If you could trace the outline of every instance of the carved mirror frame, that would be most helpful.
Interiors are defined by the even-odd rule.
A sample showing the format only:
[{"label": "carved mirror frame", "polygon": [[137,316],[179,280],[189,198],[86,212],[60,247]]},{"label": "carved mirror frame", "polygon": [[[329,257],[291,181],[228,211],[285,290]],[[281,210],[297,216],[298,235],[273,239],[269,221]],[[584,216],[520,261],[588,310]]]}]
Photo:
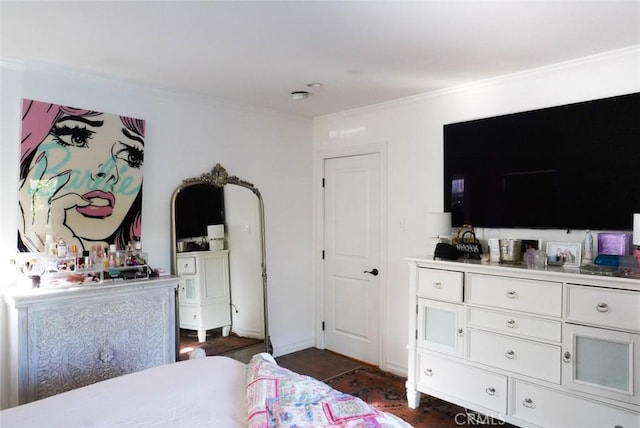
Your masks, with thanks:
[{"label": "carved mirror frame", "polygon": [[[177,275],[177,249],[175,205],[176,200],[181,191],[187,187],[196,184],[208,184],[218,187],[223,187],[227,185],[235,185],[248,189],[257,197],[258,203],[260,230],[261,273],[262,281],[263,306],[264,340],[266,352],[273,354],[273,347],[270,339],[268,319],[267,278],[265,232],[264,205],[260,190],[252,183],[241,179],[236,176],[230,176],[224,167],[217,163],[210,171],[202,174],[198,177],[188,178],[183,180],[182,184],[175,189],[171,198],[171,273]],[[179,318],[176,317],[177,331],[179,328]],[[177,341],[180,335],[177,334]]]}]

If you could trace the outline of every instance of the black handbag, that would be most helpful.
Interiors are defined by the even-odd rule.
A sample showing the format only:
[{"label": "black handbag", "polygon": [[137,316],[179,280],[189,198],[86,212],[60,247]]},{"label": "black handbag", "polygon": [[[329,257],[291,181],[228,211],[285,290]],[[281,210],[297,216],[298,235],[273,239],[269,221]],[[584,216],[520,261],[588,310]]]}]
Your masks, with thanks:
[{"label": "black handbag", "polygon": [[434,253],[434,259],[455,260],[459,258],[460,254],[455,246],[447,243],[437,243]]},{"label": "black handbag", "polygon": [[452,242],[462,257],[469,259],[475,259],[479,260],[482,253],[482,247],[479,240],[476,237],[474,228],[470,225],[464,224],[458,230],[452,241]]}]

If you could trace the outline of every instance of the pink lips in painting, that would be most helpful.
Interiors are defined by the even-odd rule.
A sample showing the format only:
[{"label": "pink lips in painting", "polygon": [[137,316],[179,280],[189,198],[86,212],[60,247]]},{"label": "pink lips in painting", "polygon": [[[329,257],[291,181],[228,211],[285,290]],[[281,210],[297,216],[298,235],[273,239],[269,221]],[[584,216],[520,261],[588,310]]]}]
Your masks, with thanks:
[{"label": "pink lips in painting", "polygon": [[110,216],[113,212],[115,201],[114,195],[111,193],[100,191],[92,191],[82,195],[83,199],[90,201],[89,205],[76,207],[76,210],[81,214],[88,217],[103,218]]}]

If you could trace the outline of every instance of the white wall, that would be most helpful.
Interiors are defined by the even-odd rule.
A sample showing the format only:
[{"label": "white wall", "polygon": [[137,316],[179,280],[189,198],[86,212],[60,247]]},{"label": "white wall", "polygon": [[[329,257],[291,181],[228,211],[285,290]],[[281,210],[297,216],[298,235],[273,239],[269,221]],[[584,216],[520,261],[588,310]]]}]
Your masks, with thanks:
[{"label": "white wall", "polygon": [[[492,80],[362,109],[316,118],[314,122],[314,149],[316,153],[321,150],[386,141],[388,149],[387,193],[388,241],[386,265],[388,280],[386,294],[388,298],[383,316],[388,322],[382,329],[384,343],[382,367],[400,373],[406,373],[408,326],[408,267],[403,257],[425,255],[429,252],[424,231],[424,212],[442,211],[442,131],[444,124],[605,97],[640,91],[640,45],[632,48],[498,78]],[[575,231],[568,237],[561,231],[479,231],[479,238],[516,233],[519,238],[578,242],[582,240],[584,231]]]},{"label": "white wall", "polygon": [[[7,261],[15,254],[17,225],[17,201],[21,98],[28,98],[146,119],[146,142],[144,176],[142,241],[152,266],[170,270],[170,199],[174,188],[185,178],[197,176],[210,169],[219,161],[230,173],[254,183],[260,190],[265,202],[266,236],[271,338],[276,356],[313,345],[312,319],[313,315],[311,269],[311,208],[312,122],[307,119],[228,104],[194,95],[180,94],[131,82],[117,81],[64,70],[3,60],[0,66],[0,198],[3,202],[0,211],[0,287],[8,285]],[[7,373],[6,314],[0,310],[0,373]],[[6,380],[0,378],[0,384],[4,389]],[[0,408],[6,407],[6,402],[0,400]],[[0,397],[7,397],[0,389]]]},{"label": "white wall", "polygon": [[[386,142],[388,151],[387,214],[387,294],[382,367],[406,374],[407,354],[408,269],[403,257],[428,253],[423,232],[424,212],[442,210],[442,124],[640,91],[640,47],[630,49],[430,94],[323,117],[310,121],[242,107],[235,107],[211,100],[120,81],[113,81],[71,72],[3,62],[0,66],[0,197],[0,261],[9,259],[14,252],[17,220],[17,188],[20,110],[22,98],[30,98],[144,118],[147,122],[142,241],[153,266],[168,269],[170,264],[169,237],[169,200],[174,187],[184,178],[198,175],[219,162],[230,172],[257,184],[265,201],[271,337],[277,356],[313,345],[315,293],[311,272],[321,268],[311,263],[312,243],[312,194],[319,190],[311,184],[314,155],[320,150]],[[0,312],[0,373],[6,373],[6,315]],[[558,231],[520,231],[521,238],[562,239]],[[0,288],[8,282],[0,264]],[[481,237],[501,231],[478,231]]]}]

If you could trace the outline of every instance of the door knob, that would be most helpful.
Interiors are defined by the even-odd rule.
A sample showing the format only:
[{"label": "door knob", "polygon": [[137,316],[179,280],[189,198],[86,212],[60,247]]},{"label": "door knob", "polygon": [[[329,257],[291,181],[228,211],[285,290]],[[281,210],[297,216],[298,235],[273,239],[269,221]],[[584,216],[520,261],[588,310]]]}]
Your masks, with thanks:
[{"label": "door knob", "polygon": [[370,271],[364,271],[364,273],[368,273],[374,276],[376,276],[380,273],[379,272],[377,268],[375,268]]}]

